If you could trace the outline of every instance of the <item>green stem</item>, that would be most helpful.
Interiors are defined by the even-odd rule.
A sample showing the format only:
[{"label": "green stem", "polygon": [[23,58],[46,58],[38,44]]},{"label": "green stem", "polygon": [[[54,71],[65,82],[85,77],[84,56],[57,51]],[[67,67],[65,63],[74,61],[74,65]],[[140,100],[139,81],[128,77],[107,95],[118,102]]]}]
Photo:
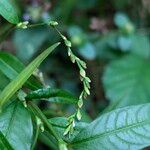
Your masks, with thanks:
[{"label": "green stem", "polygon": [[37,115],[45,125],[48,129],[49,131],[55,138],[58,142],[59,146],[61,144],[59,143],[64,143],[65,145],[65,143],[61,137],[59,136],[58,135],[55,131],[53,127],[48,121],[46,117],[38,107],[38,106],[33,103],[34,102],[29,101],[28,104],[29,109],[33,112],[36,114],[34,115]]},{"label": "green stem", "polygon": [[48,121],[46,117],[38,107],[37,105],[36,105],[32,102],[28,102],[28,105],[31,111],[33,111],[41,120],[47,127],[49,130],[53,135],[56,139],[58,142],[60,139],[60,138],[54,130],[52,126]]},{"label": "green stem", "polygon": [[40,129],[40,128],[37,124],[36,132],[35,133],[35,137],[33,143],[31,147],[31,150],[34,150],[35,145],[36,145],[39,133]]},{"label": "green stem", "polygon": [[64,37],[60,31],[54,26],[53,28],[54,28],[56,32],[60,35],[63,40],[64,40],[63,37]]},{"label": "green stem", "polygon": [[39,140],[46,145],[51,149],[56,150],[58,150],[57,144],[56,143],[52,137],[52,135],[50,135],[46,130],[45,132],[41,133],[39,137]]},{"label": "green stem", "polygon": [[40,23],[38,24],[34,24],[26,26],[29,28],[32,28],[42,26],[47,25],[47,23]]}]

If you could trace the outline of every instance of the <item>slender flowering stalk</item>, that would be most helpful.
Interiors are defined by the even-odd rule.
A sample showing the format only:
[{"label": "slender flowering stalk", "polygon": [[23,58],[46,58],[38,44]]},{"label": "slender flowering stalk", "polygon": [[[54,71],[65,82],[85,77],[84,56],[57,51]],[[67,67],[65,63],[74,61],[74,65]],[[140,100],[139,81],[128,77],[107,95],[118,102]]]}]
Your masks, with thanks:
[{"label": "slender flowering stalk", "polygon": [[69,133],[69,135],[73,133],[75,125],[75,121],[77,117],[77,120],[81,120],[82,116],[81,111],[83,104],[83,100],[87,98],[88,95],[90,95],[90,84],[91,80],[87,77],[85,69],[87,68],[86,65],[86,63],[75,55],[72,51],[71,49],[72,45],[70,41],[58,30],[56,26],[58,25],[58,23],[54,21],[50,21],[49,24],[51,26],[56,30],[63,40],[67,48],[68,56],[69,56],[71,61],[73,62],[71,63],[76,63],[79,69],[80,79],[83,85],[83,89],[79,97],[79,99],[77,105],[77,109],[75,113],[69,117],[68,116],[68,121],[66,131],[65,129],[64,135],[68,135]]},{"label": "slender flowering stalk", "polygon": [[79,71],[80,79],[83,85],[83,89],[79,96],[79,99],[77,105],[76,112],[70,116],[68,117],[68,121],[66,131],[65,129],[64,135],[69,135],[73,133],[75,125],[75,121],[77,117],[77,120],[81,120],[82,116],[81,111],[83,104],[83,100],[87,98],[88,95],[90,95],[90,84],[91,80],[87,76],[85,71],[87,67],[86,68],[86,63],[75,55],[71,49],[72,45],[70,41],[60,32],[56,26],[58,26],[58,23],[55,21],[49,21],[51,22],[32,25],[28,25],[28,22],[22,22],[17,25],[18,28],[22,28],[24,29],[32,27],[47,25],[53,27],[57,32],[63,40],[65,45],[66,45],[67,49],[68,56],[69,56],[72,63],[76,63],[79,69]]}]

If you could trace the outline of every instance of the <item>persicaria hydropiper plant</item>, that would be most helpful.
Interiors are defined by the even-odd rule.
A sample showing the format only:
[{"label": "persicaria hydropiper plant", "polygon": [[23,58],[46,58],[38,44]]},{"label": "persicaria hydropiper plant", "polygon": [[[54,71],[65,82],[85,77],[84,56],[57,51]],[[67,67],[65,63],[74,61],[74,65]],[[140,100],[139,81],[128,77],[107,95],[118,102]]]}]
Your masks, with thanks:
[{"label": "persicaria hydropiper plant", "polygon": [[[51,149],[56,150],[123,150],[132,150],[143,149],[150,145],[150,104],[148,100],[149,98],[149,88],[150,82],[149,78],[150,74],[149,68],[150,64],[149,59],[147,56],[148,52],[143,51],[142,57],[137,55],[140,51],[133,48],[139,49],[139,46],[132,47],[132,54],[126,54],[119,59],[112,62],[106,67],[102,80],[107,97],[112,100],[110,104],[95,120],[90,123],[83,120],[83,105],[84,101],[90,93],[90,83],[91,81],[87,75],[86,70],[87,67],[85,62],[76,56],[72,49],[72,44],[68,38],[58,28],[58,23],[54,21],[43,22],[38,24],[31,24],[27,21],[21,23],[18,18],[17,12],[10,1],[6,0],[0,0],[0,15],[8,21],[9,25],[4,31],[0,31],[0,37],[3,35],[0,39],[0,43],[4,41],[9,33],[15,29],[26,32],[27,34],[29,28],[34,28],[41,26],[51,28],[60,38],[63,43],[62,47],[65,47],[66,53],[69,57],[72,63],[76,65],[78,69],[79,75],[83,88],[79,96],[75,96],[66,90],[58,89],[49,86],[44,79],[43,74],[38,69],[41,64],[61,43],[59,42],[54,44],[45,50],[26,66],[13,55],[7,52],[0,51],[0,150],[32,150],[36,148],[38,139]],[[135,28],[128,18],[121,14],[119,14],[115,19],[115,24],[119,27],[119,31],[114,35],[108,38],[100,38],[100,48],[121,48],[126,52],[130,53],[129,47],[132,42],[129,40],[137,41],[133,44],[141,44],[146,45],[143,39],[138,41],[137,39],[142,37],[135,38],[134,35]],[[47,101],[47,104],[60,104],[53,106],[60,110],[60,112],[48,109],[53,107],[47,107],[44,111],[41,106],[42,101]],[[72,113],[66,114],[66,107],[67,103],[70,106],[75,106],[75,111]],[[75,34],[74,40],[76,44],[82,43],[80,39]],[[65,110],[62,114],[60,107],[58,107],[65,103],[64,108]],[[86,48],[93,48],[91,44],[87,43]],[[29,41],[23,41],[30,47]],[[128,42],[124,46],[123,42]],[[70,0],[65,2],[72,2]],[[123,22],[119,23],[121,19]],[[84,38],[83,33],[81,33]]]},{"label": "persicaria hydropiper plant", "polygon": [[[22,102],[24,107],[29,110],[32,111],[35,116],[35,120],[38,131],[39,133],[39,128],[43,133],[45,129],[44,125],[45,127],[45,123],[46,125],[52,133],[54,137],[58,140],[60,150],[61,149],[66,149],[66,147],[65,142],[61,139],[59,137],[54,131],[51,125],[46,119],[39,108],[32,102],[30,102],[31,100],[36,99],[40,99],[60,96],[64,97],[64,101],[66,101],[65,98],[73,99],[73,101],[76,101],[76,112],[72,115],[67,118],[66,126],[64,131],[63,136],[65,136],[69,135],[69,137],[74,133],[74,129],[76,125],[76,119],[79,121],[82,117],[81,109],[83,105],[83,99],[86,99],[87,96],[90,95],[90,84],[91,80],[87,77],[85,69],[87,68],[85,62],[79,58],[72,52],[71,47],[71,42],[59,31],[57,27],[58,23],[54,21],[50,21],[47,23],[36,24],[30,25],[28,21],[24,22],[21,22],[17,24],[15,28],[25,29],[34,27],[39,26],[46,25],[55,29],[62,39],[67,49],[68,56],[69,56],[72,63],[76,63],[79,69],[80,79],[83,84],[83,90],[80,95],[78,99],[73,97],[71,94],[64,91],[59,90],[55,89],[55,90],[49,87],[46,87],[27,93],[22,90],[18,90],[23,86],[26,81],[30,76],[35,75],[39,80],[39,82],[42,81],[40,84],[44,84],[42,85],[45,86],[43,77],[40,76],[41,72],[40,74],[35,73],[36,70],[39,65],[60,43],[57,43],[52,46],[46,50],[40,55],[32,62],[19,74],[17,76],[2,92],[0,96],[1,101],[0,103],[0,107],[2,111],[5,104],[10,101],[10,99],[17,91],[17,98]],[[32,84],[27,82],[29,87],[32,86],[30,85]],[[10,92],[6,91],[11,88]],[[37,141],[37,136],[36,139]]]}]

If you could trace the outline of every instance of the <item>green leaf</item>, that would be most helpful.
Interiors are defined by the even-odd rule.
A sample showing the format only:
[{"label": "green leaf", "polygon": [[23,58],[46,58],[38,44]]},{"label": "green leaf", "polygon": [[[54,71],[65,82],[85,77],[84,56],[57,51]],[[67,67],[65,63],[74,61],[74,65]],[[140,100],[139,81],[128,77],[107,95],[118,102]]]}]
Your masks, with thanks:
[{"label": "green leaf", "polygon": [[15,8],[13,5],[11,0],[0,0],[0,15],[1,15],[8,21],[13,24],[17,24],[19,21],[16,9]]},{"label": "green leaf", "polygon": [[2,108],[3,105],[18,91],[28,79],[32,74],[39,66],[46,57],[60,44],[58,43],[57,43],[53,45],[47,49],[34,60],[16,77],[11,83],[6,86],[4,90],[1,92],[0,97],[0,107]]},{"label": "green leaf", "polygon": [[149,102],[150,94],[150,78],[149,80],[150,75],[150,71],[149,66],[150,68],[150,62],[148,59],[144,59],[140,57],[131,55],[128,55],[118,60],[114,61],[108,65],[105,71],[103,78],[103,82],[107,98],[111,100],[111,101],[115,101],[120,100],[120,101],[117,105],[117,107],[121,107],[130,105],[141,104]]},{"label": "green leaf", "polygon": [[23,106],[21,102],[17,101],[16,101],[12,103],[0,114],[0,130],[11,145],[15,150],[30,150],[31,145],[32,143],[33,129],[31,117],[29,113],[25,107]]},{"label": "green leaf", "polygon": [[40,89],[36,91],[31,92],[27,95],[26,99],[29,100],[36,99],[40,100],[38,99],[43,99],[43,97],[45,101],[46,100],[50,102],[62,103],[67,104],[76,104],[78,101],[78,99],[74,96],[68,92],[63,90],[50,88],[43,88],[45,89]]},{"label": "green leaf", "polygon": [[103,115],[94,121],[90,124],[76,136],[72,143],[72,146],[74,150],[107,150],[109,149],[114,150],[129,149],[133,150],[137,149],[141,149],[150,145],[150,115],[150,104],[143,104],[145,105],[140,105],[127,107],[120,109],[115,110],[109,113],[107,113]]},{"label": "green leaf", "polygon": [[[12,55],[8,53],[2,52],[0,52],[0,71],[4,74],[5,74],[6,77],[11,80],[15,79],[16,77],[25,67],[17,58]],[[34,76],[31,76],[29,80],[28,82],[27,80],[26,86],[31,89],[34,90],[35,90],[42,87],[41,85]]]},{"label": "green leaf", "polygon": [[0,71],[0,90],[3,90],[8,83],[9,83],[9,79]]},{"label": "green leaf", "polygon": [[0,132],[0,148],[6,150],[14,150],[9,143],[1,131]]}]

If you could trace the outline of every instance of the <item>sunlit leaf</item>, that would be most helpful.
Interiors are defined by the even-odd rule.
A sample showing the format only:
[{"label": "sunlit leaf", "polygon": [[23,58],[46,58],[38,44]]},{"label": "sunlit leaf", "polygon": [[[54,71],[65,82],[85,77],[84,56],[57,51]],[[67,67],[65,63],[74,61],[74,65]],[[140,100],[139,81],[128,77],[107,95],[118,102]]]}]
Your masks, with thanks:
[{"label": "sunlit leaf", "polygon": [[150,104],[146,104],[144,105],[132,106],[119,109],[113,111],[109,113],[107,113],[101,116],[90,124],[76,136],[72,143],[72,146],[74,150],[99,150],[99,149],[103,150],[112,149],[110,150],[131,149],[141,149],[150,145],[150,119],[149,115],[150,113]]}]

